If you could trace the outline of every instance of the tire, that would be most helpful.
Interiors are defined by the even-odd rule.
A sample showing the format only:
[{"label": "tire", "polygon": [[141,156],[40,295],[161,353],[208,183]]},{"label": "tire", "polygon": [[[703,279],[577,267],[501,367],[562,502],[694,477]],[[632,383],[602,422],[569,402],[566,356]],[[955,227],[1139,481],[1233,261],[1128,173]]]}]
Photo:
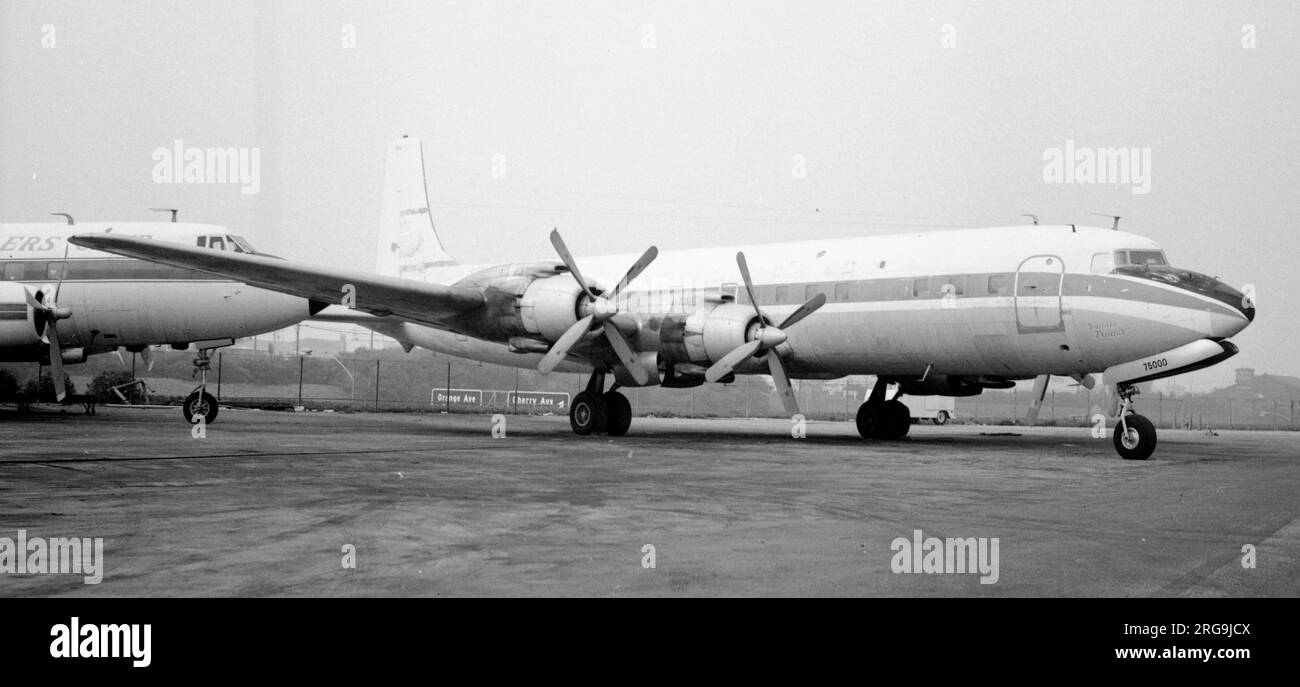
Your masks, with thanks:
[{"label": "tire", "polygon": [[195,391],[185,399],[182,408],[186,422],[194,425],[196,417],[202,416],[205,424],[212,424],[218,416],[218,405],[216,400],[210,393]]},{"label": "tire", "polygon": [[630,402],[624,395],[616,391],[612,391],[604,394],[603,398],[605,403],[606,413],[605,432],[611,436],[625,436],[630,426],[632,419],[632,410]]},{"label": "tire", "polygon": [[579,435],[587,435],[603,432],[606,424],[607,410],[603,396],[584,390],[575,396],[570,407],[570,421],[572,430]]},{"label": "tire", "polygon": [[910,411],[901,401],[891,400],[878,405],[864,403],[860,406],[856,419],[857,428],[862,438],[881,439],[900,439],[908,433],[911,424]]},{"label": "tire", "polygon": [[[1156,429],[1150,420],[1143,416],[1131,413],[1124,418],[1124,422],[1116,425],[1113,435],[1113,443],[1120,456],[1127,460],[1145,460],[1150,457],[1156,448],[1157,440],[1157,434]],[[1124,431],[1125,423],[1128,428],[1127,435]]]},{"label": "tire", "polygon": [[876,430],[880,422],[880,417],[879,408],[867,403],[862,403],[859,408],[856,415],[856,426],[861,436],[865,439],[877,438]]},{"label": "tire", "polygon": [[933,420],[933,425],[943,425],[947,423],[950,417],[946,411],[940,410],[937,414]]},{"label": "tire", "polygon": [[883,439],[900,439],[907,435],[910,429],[911,421],[910,411],[906,405],[897,400],[890,400],[885,403],[883,407],[885,421],[881,429],[884,433]]}]

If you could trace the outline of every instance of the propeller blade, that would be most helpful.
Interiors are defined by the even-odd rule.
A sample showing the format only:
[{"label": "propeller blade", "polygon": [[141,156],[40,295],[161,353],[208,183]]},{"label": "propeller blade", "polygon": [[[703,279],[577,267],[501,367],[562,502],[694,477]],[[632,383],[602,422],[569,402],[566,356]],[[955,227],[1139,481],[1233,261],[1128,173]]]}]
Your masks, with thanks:
[{"label": "propeller blade", "polygon": [[555,249],[563,262],[585,293],[591,298],[595,297],[577,266],[576,262],[564,242],[557,229],[553,229],[550,235],[550,239]]},{"label": "propeller blade", "polygon": [[50,368],[57,402],[62,402],[66,394],[63,379],[63,366],[59,339],[54,320],[50,320],[46,327],[49,346]]},{"label": "propeller blade", "polygon": [[125,361],[121,349],[115,349],[114,352],[116,357],[119,362],[119,364],[125,367]]},{"label": "propeller blade", "polygon": [[1031,398],[1031,403],[1026,413],[1026,423],[1031,426],[1036,425],[1039,413],[1047,391],[1050,375],[1040,375],[1035,380],[1033,392]]},{"label": "propeller blade", "polygon": [[147,371],[152,371],[154,360],[151,353],[152,349],[147,346],[141,350],[140,354],[141,358],[145,365]]},{"label": "propeller blade", "polygon": [[605,335],[624,366],[638,383],[643,385],[649,381],[649,373],[640,363],[632,346],[623,333],[611,321],[604,321],[603,327]]},{"label": "propeller blade", "polygon": [[735,366],[754,354],[761,345],[761,341],[755,339],[735,348],[706,370],[705,377],[708,382],[713,383],[731,373]]},{"label": "propeller blade", "polygon": [[578,321],[562,334],[560,338],[554,343],[539,363],[538,370],[544,374],[551,372],[567,355],[570,348],[578,342],[590,329],[594,316],[588,315]]},{"label": "propeller blade", "polygon": [[765,319],[763,314],[759,307],[758,301],[755,295],[749,270],[743,252],[738,252],[736,256],[739,269],[750,301],[761,322]]},{"label": "propeller blade", "polygon": [[800,412],[796,398],[779,356],[775,350],[769,350],[766,355],[767,363],[778,393],[787,414],[792,417]]},{"label": "propeller blade", "polygon": [[819,293],[801,306],[787,317],[777,328],[783,330],[800,321],[820,308],[826,303],[826,297],[824,293]]},{"label": "propeller blade", "polygon": [[27,305],[35,310],[41,311],[46,309],[46,307],[43,303],[36,299],[34,295],[24,287],[24,292],[26,299]]},{"label": "propeller blade", "polygon": [[622,290],[634,279],[638,276],[656,259],[658,252],[656,246],[651,246],[637,261],[628,271],[624,277],[606,297],[610,299],[615,299]]},{"label": "propeller blade", "polygon": [[65,240],[65,252],[59,273],[59,278],[56,287],[54,296],[52,300],[57,303],[58,298],[61,293],[61,289],[63,284],[67,269],[67,261],[71,243]]}]

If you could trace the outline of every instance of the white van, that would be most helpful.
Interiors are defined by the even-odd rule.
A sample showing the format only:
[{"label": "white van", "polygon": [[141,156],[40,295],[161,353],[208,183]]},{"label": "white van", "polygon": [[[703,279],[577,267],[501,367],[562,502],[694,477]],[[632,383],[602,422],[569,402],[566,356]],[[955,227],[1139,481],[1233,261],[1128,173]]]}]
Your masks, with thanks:
[{"label": "white van", "polygon": [[929,419],[936,425],[943,425],[954,416],[955,398],[950,396],[935,396],[905,396],[902,401],[907,404],[913,420]]}]

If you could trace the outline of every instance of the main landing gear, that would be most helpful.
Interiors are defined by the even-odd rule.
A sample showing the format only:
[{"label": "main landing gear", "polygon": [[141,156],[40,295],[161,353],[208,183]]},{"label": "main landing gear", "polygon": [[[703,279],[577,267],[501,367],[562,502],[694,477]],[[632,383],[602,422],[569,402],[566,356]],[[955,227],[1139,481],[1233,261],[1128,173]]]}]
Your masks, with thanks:
[{"label": "main landing gear", "polygon": [[857,429],[863,438],[894,440],[907,436],[911,424],[910,409],[898,399],[884,400],[888,384],[879,381],[868,398],[860,407],[856,417]]},{"label": "main landing gear", "polygon": [[200,385],[185,399],[182,408],[186,421],[191,424],[197,423],[197,418],[201,418],[206,425],[214,422],[218,413],[217,399],[206,391],[206,375],[211,366],[210,355],[210,349],[200,349],[193,363],[196,373],[200,375]]},{"label": "main landing gear", "polygon": [[1120,384],[1117,389],[1120,400],[1118,414],[1119,420],[1114,430],[1113,439],[1114,446],[1121,457],[1128,460],[1144,460],[1151,456],[1157,445],[1157,433],[1154,424],[1147,418],[1133,412],[1132,397],[1138,393],[1137,386]]},{"label": "main landing gear", "polygon": [[602,393],[606,372],[598,371],[593,373],[585,390],[576,395],[570,406],[570,426],[576,434],[585,435],[596,433],[603,433],[613,436],[624,436],[630,427],[632,416],[631,404],[625,396],[616,390],[617,385],[609,391]]}]

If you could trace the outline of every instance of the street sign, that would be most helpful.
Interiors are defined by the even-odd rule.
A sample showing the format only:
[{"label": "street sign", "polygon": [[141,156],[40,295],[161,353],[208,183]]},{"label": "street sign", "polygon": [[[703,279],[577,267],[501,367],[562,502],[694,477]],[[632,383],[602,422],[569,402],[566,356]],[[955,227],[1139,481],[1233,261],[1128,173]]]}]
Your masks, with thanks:
[{"label": "street sign", "polygon": [[435,406],[458,405],[468,405],[477,406],[482,404],[482,391],[477,389],[456,389],[434,388],[431,393],[431,405]]},{"label": "street sign", "polygon": [[569,393],[555,392],[509,392],[507,404],[512,407],[516,405],[521,408],[538,409],[567,410],[570,397]]}]

